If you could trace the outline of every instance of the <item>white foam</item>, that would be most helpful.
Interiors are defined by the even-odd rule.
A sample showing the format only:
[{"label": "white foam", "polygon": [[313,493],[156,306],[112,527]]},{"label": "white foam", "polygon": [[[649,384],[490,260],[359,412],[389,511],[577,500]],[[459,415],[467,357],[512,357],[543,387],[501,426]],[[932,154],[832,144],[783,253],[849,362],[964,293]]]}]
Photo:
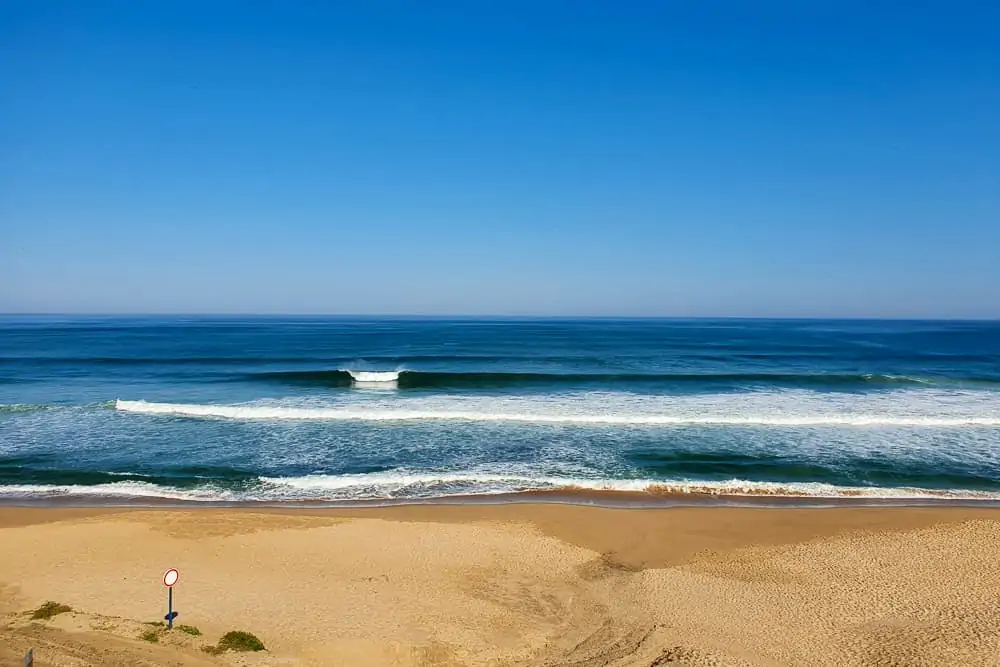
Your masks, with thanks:
[{"label": "white foam", "polygon": [[[992,427],[1000,426],[1000,414],[979,415],[968,414],[890,414],[883,412],[832,412],[827,408],[816,412],[797,410],[798,414],[784,414],[775,409],[769,414],[727,414],[717,405],[705,414],[692,411],[690,402],[678,401],[673,413],[657,414],[647,411],[623,414],[611,408],[606,411],[586,413],[547,410],[534,412],[456,410],[452,409],[406,409],[412,403],[400,402],[400,408],[378,404],[370,408],[365,404],[349,404],[324,407],[301,407],[265,404],[229,405],[163,403],[117,400],[115,408],[122,412],[246,420],[393,421],[419,421],[423,420],[555,424],[655,426],[713,425],[724,426],[841,427],[959,427],[969,426]],[[540,401],[540,408],[552,407]],[[504,407],[502,402],[492,407]]]},{"label": "white foam", "polygon": [[735,479],[723,481],[573,478],[469,473],[396,473],[387,472],[336,476],[317,475],[283,478],[260,478],[258,487],[237,492],[207,487],[188,489],[160,486],[144,482],[120,482],[90,486],[82,485],[22,485],[0,486],[0,497],[54,499],[77,496],[128,499],[156,499],[203,502],[248,502],[405,500],[523,493],[533,491],[578,491],[647,493],[658,496],[683,495],[697,496],[798,498],[802,499],[947,500],[1000,501],[1000,493],[957,489],[940,490],[909,487],[849,487],[818,483],[793,483],[759,482]]},{"label": "white foam", "polygon": [[260,478],[261,482],[271,486],[270,494],[296,497],[344,499],[383,499],[427,495],[442,497],[458,495],[491,495],[543,490],[638,492],[654,493],[660,495],[767,496],[797,498],[939,499],[960,500],[1000,500],[1000,493],[957,489],[938,490],[909,487],[850,487],[819,483],[787,483],[751,481],[736,479],[721,481],[630,479],[607,479],[467,473],[423,473],[417,474],[382,472],[350,475],[313,475],[284,478]]},{"label": "white foam", "polygon": [[113,497],[124,498],[152,498],[207,502],[232,501],[241,499],[226,490],[206,488],[184,489],[158,485],[146,482],[123,481],[96,485],[14,485],[0,486],[0,496],[7,496],[23,498],[55,498],[69,496]]},{"label": "white foam", "polygon": [[400,371],[374,371],[346,370],[350,375],[355,383],[369,384],[382,383],[395,383],[399,380]]}]

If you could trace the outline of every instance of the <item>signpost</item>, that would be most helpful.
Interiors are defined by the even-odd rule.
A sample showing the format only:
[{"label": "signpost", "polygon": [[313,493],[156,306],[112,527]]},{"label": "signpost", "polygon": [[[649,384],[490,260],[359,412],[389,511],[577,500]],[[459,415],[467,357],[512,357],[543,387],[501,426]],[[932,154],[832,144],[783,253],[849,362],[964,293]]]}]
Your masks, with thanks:
[{"label": "signpost", "polygon": [[177,583],[179,576],[177,569],[171,568],[164,573],[163,578],[163,583],[168,589],[168,613],[166,617],[168,625],[168,629],[172,629],[173,618],[177,615],[173,612],[172,599],[172,594],[173,586]]},{"label": "signpost", "polygon": [[33,667],[34,663],[33,658],[33,649],[29,649],[24,659],[24,663],[25,667]]}]

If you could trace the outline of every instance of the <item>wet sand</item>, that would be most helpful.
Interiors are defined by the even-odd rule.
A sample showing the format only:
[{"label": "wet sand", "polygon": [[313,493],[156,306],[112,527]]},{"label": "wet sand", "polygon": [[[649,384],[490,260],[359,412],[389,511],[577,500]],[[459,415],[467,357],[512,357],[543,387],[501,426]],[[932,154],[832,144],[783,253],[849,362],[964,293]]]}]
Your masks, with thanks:
[{"label": "wet sand", "polygon": [[[882,508],[701,508],[630,509],[521,503],[501,505],[421,506],[345,509],[178,509],[0,508],[0,665],[16,664],[32,645],[39,665],[461,665],[658,667],[676,665],[1000,665],[1000,509],[960,507]],[[181,570],[175,601],[179,622],[199,627],[202,637],[163,632],[155,645],[137,638],[167,611],[161,574],[169,566]],[[199,650],[233,628],[252,631],[269,649],[253,656],[211,656]],[[63,602],[76,610],[42,623],[23,614],[47,600]]]}]

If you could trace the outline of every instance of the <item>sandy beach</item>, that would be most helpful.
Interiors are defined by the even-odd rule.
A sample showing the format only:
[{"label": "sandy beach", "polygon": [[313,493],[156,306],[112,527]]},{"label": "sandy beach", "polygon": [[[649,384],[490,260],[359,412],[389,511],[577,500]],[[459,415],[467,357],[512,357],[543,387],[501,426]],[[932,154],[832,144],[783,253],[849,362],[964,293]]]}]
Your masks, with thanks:
[{"label": "sandy beach", "polygon": [[[618,509],[550,504],[509,504],[488,506],[416,506],[325,510],[161,509],[156,510],[1,508],[0,518],[0,665],[18,664],[33,646],[37,665],[504,665],[644,667],[679,665],[1000,665],[1000,511],[960,507],[797,509],[712,508]],[[179,622],[198,627],[202,636],[162,631],[156,644],[138,638],[167,612],[162,572],[170,566],[180,569],[175,601]],[[252,632],[266,644],[266,653],[212,655],[200,650],[234,628]],[[74,608],[47,621],[31,621],[26,613],[49,599]]]}]

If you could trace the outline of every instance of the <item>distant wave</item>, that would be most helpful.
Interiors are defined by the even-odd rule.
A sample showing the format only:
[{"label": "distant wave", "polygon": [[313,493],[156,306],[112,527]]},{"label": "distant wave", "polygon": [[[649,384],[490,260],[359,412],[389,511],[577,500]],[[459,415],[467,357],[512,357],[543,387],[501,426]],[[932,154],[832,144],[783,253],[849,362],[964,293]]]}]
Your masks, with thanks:
[{"label": "distant wave", "polygon": [[254,373],[247,377],[252,380],[325,387],[349,387],[355,382],[396,382],[399,388],[468,388],[500,388],[524,386],[649,385],[694,384],[770,385],[800,387],[899,386],[985,384],[1000,384],[1000,378],[982,377],[957,378],[939,377],[918,377],[888,374],[758,373],[555,373],[531,372],[435,372],[403,369],[392,371],[331,370],[274,371]]},{"label": "distant wave", "polygon": [[156,499],[201,502],[274,502],[422,501],[427,499],[540,493],[584,494],[617,493],[646,494],[653,498],[688,497],[728,497],[792,499],[955,500],[1000,501],[1000,492],[971,490],[904,487],[855,487],[806,482],[800,483],[761,482],[736,479],[721,481],[626,479],[600,479],[520,476],[467,473],[428,473],[422,474],[374,473],[336,476],[321,475],[261,478],[250,488],[231,489],[210,485],[194,488],[164,486],[142,481],[125,481],[91,485],[74,484],[54,485],[30,484],[0,486],[0,498],[47,499],[90,497],[139,501]]},{"label": "distant wave", "polygon": [[925,427],[1000,426],[1000,416],[942,416],[863,414],[740,415],[709,414],[621,414],[617,413],[583,414],[437,410],[420,410],[400,408],[368,408],[355,405],[344,407],[295,407],[260,405],[223,405],[164,403],[124,400],[117,400],[115,406],[118,411],[133,413],[244,420],[396,421],[436,420],[440,421],[513,422],[549,424],[664,426],[681,426],[688,425],[816,427],[827,426],[863,427],[868,426]]}]

